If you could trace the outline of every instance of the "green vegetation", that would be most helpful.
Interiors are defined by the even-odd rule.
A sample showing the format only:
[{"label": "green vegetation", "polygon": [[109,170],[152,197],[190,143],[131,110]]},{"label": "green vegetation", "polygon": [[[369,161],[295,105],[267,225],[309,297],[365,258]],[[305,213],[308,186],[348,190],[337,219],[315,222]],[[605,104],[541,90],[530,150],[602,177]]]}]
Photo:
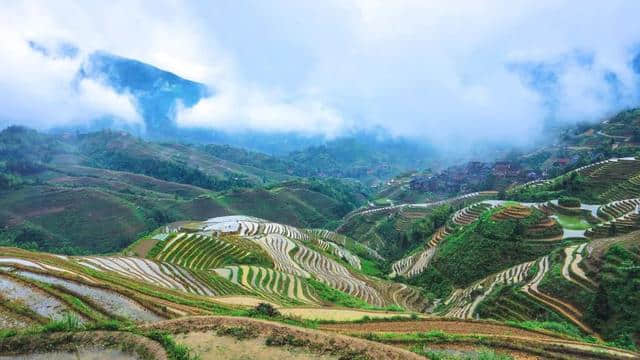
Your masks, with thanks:
[{"label": "green vegetation", "polygon": [[315,290],[315,292],[322,300],[341,306],[353,308],[372,308],[369,304],[362,300],[358,298],[333,288],[317,280],[313,279],[306,279],[307,283]]},{"label": "green vegetation", "polygon": [[545,215],[535,209],[532,214],[522,219],[516,219],[492,220],[492,216],[502,209],[498,208],[482,214],[477,221],[461,229],[444,239],[440,245],[432,261],[433,266],[456,286],[460,287],[468,285],[491,274],[507,268],[536,258],[547,253],[556,246],[552,243],[534,242],[526,240],[527,229],[540,221]]},{"label": "green vegetation", "polygon": [[429,359],[434,360],[510,360],[514,358],[512,356],[495,353],[493,350],[486,349],[478,351],[471,351],[464,354],[454,354],[450,351],[425,349],[424,347],[415,346],[410,350],[418,354],[425,356]]},{"label": "green vegetation", "polygon": [[551,267],[539,285],[539,289],[543,292],[557,298],[574,305],[579,309],[584,311],[584,310],[588,309],[589,305],[593,300],[594,294],[590,291],[567,280],[562,274],[562,269],[564,258],[562,251],[555,251],[551,257]]},{"label": "green vegetation", "polygon": [[556,217],[557,222],[565,229],[576,230],[585,230],[593,226],[584,219],[578,216],[574,216],[559,214],[557,214]]},{"label": "green vegetation", "polygon": [[545,330],[568,336],[573,339],[586,342],[595,343],[596,339],[590,336],[585,336],[578,328],[571,324],[564,322],[560,322],[546,321],[542,322],[534,321],[507,321],[506,324],[528,330]]},{"label": "green vegetation", "polygon": [[395,305],[393,305],[383,308],[377,307],[370,305],[365,301],[346,293],[331,287],[315,279],[307,279],[306,282],[315,290],[315,294],[321,299],[327,302],[340,306],[363,309],[374,310],[401,311],[405,310]]},{"label": "green vegetation", "polygon": [[605,340],[612,341],[615,345],[635,349],[640,340],[640,298],[640,249],[640,245],[635,244],[630,250],[618,245],[612,246],[603,257],[603,263],[598,277],[600,283],[587,316],[587,321],[604,336]]},{"label": "green vegetation", "polygon": [[408,279],[401,278],[398,280],[403,281],[415,286],[419,286],[423,288],[425,293],[425,296],[431,300],[445,298],[454,290],[454,285],[452,281],[434,266],[429,266],[426,270],[421,273],[418,276]]},{"label": "green vegetation", "polygon": [[223,327],[217,330],[217,336],[230,336],[238,340],[244,340],[248,339],[253,338],[257,335],[257,332],[252,328],[241,326],[235,326],[231,327]]},{"label": "green vegetation", "polygon": [[[579,333],[579,330],[571,324],[563,317],[529,296],[520,290],[521,285],[499,285],[479,305],[476,313],[483,319],[492,319],[520,324],[524,323],[535,324],[546,324],[550,323],[557,324],[574,329]],[[532,267],[532,276],[538,271]]]},{"label": "green vegetation", "polygon": [[574,208],[580,207],[580,201],[578,198],[574,197],[563,196],[558,199],[558,204],[565,207]]}]

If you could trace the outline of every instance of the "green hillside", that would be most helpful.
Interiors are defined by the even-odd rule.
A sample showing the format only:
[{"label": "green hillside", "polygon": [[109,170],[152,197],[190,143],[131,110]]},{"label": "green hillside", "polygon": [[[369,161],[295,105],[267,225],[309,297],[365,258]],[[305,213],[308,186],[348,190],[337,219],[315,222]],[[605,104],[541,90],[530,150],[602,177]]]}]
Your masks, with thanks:
[{"label": "green hillside", "polygon": [[48,135],[24,128],[12,127],[0,132],[0,229],[0,244],[61,253],[112,252],[121,250],[138,237],[166,223],[184,220],[202,220],[212,217],[233,214],[245,214],[304,227],[335,227],[342,217],[365,201],[364,190],[355,184],[329,179],[288,181],[291,176],[219,159],[193,146],[147,142],[124,133],[107,131],[82,135]]}]

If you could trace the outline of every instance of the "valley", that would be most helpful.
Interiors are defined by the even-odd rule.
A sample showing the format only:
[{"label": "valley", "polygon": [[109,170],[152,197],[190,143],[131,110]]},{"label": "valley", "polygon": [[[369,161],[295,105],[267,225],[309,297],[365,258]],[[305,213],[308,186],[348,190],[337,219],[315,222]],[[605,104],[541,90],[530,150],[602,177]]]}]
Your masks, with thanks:
[{"label": "valley", "polygon": [[[200,331],[200,336],[235,337],[230,346],[242,345],[244,332],[267,334],[253,348],[276,341],[263,326],[294,326],[295,337],[283,339],[285,350],[338,358],[352,352],[361,358],[407,358],[436,353],[444,349],[482,352],[484,347],[516,358],[541,357],[548,358],[633,359],[638,340],[637,293],[634,289],[640,248],[640,223],[634,190],[609,195],[640,173],[640,161],[629,158],[586,166],[542,184],[525,184],[512,187],[501,200],[497,191],[478,192],[436,201],[363,207],[346,214],[337,231],[301,227],[247,215],[226,215],[207,219],[168,223],[153,230],[119,252],[110,254],[60,255],[3,246],[0,252],[0,321],[5,329],[0,334],[0,350],[21,339],[28,339],[33,330],[55,335],[54,326],[79,335],[111,329],[154,341],[157,328],[165,333]],[[382,345],[370,345],[326,348],[323,341],[340,342],[329,333],[338,333]],[[549,197],[533,203],[515,199],[530,197],[537,190]],[[305,328],[322,330],[324,338],[307,339]],[[564,188],[568,178],[583,184],[577,191]],[[207,353],[187,336],[176,337]],[[583,204],[582,200],[601,199],[600,205]],[[601,178],[616,179],[604,185]],[[168,352],[165,358],[180,358]],[[172,347],[160,341],[166,351]]]}]

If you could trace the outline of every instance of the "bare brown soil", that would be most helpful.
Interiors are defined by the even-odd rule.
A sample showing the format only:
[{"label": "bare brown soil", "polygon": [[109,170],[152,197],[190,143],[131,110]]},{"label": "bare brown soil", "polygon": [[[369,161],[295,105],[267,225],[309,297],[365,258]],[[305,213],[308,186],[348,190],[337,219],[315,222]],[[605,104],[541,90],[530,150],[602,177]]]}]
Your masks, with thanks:
[{"label": "bare brown soil", "polygon": [[261,337],[243,340],[238,340],[232,337],[217,336],[214,332],[192,332],[185,334],[181,334],[175,337],[179,343],[187,345],[191,350],[203,360],[232,360],[245,359],[278,360],[286,359],[297,360],[310,360],[314,359],[325,360],[334,360],[339,358],[334,356],[314,354],[300,349],[269,346],[265,345],[265,337]]},{"label": "bare brown soil", "polygon": [[165,330],[174,333],[186,333],[196,331],[203,331],[216,330],[231,327],[243,327],[252,329],[258,336],[290,336],[295,339],[304,342],[303,348],[315,354],[321,355],[342,356],[348,354],[352,356],[359,355],[372,359],[424,359],[418,355],[402,349],[370,341],[329,333],[261,320],[235,317],[213,316],[203,316],[199,317],[189,317],[165,321],[144,326],[144,328]]},{"label": "bare brown soil", "polygon": [[143,239],[137,242],[131,249],[131,250],[135,256],[139,256],[140,257],[145,258],[146,256],[153,247],[157,244],[158,240],[147,238],[148,239]]}]

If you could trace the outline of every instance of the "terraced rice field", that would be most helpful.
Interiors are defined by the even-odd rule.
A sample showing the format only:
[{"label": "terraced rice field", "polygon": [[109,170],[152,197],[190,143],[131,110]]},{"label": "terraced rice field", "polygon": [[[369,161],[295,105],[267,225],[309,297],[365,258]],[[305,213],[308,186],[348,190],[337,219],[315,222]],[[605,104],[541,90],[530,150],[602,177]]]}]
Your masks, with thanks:
[{"label": "terraced rice field", "polygon": [[172,264],[152,261],[151,260],[132,257],[99,257],[81,257],[74,259],[80,264],[97,271],[104,271],[117,273],[122,276],[146,282],[157,286],[166,288],[204,296],[212,296],[225,294],[224,288],[211,286],[208,282],[202,280],[198,274],[178,266]]},{"label": "terraced rice field", "polygon": [[481,280],[470,286],[464,289],[456,289],[449,298],[445,301],[445,305],[451,306],[444,316],[464,319],[470,319],[474,317],[475,311],[480,303],[492,292],[496,285],[503,284],[508,285],[523,282],[526,278],[530,269],[534,262],[527,262],[515,266]]},{"label": "terraced rice field", "polygon": [[409,207],[419,209],[431,208],[446,204],[451,204],[462,203],[478,199],[492,197],[497,195],[497,191],[482,191],[467,194],[451,198],[433,202],[427,203],[403,204],[364,210],[356,211],[347,215],[344,219],[345,224],[351,218],[355,216],[375,214],[378,213],[389,213]]},{"label": "terraced rice field", "polygon": [[245,236],[255,236],[275,234],[298,240],[308,240],[308,235],[292,226],[269,222],[262,223],[240,222],[240,227],[239,234]]},{"label": "terraced rice field", "polygon": [[294,257],[294,259],[300,266],[320,280],[341,291],[360,298],[372,305],[377,306],[384,306],[385,302],[377,291],[362,280],[355,277],[343,266],[335,261],[324,256],[315,251],[304,246],[300,246]]},{"label": "terraced rice field", "polygon": [[206,270],[224,265],[226,260],[233,259],[238,262],[247,256],[251,254],[250,250],[241,247],[222,238],[199,234],[193,234],[179,233],[165,242],[163,249],[153,258],[159,261],[173,263],[188,268],[198,270]]},{"label": "terraced rice field", "polygon": [[353,267],[359,270],[361,269],[361,263],[359,258],[346,249],[345,249],[334,243],[318,239],[316,241],[319,247],[323,250],[345,260]]},{"label": "terraced rice field", "polygon": [[28,282],[11,277],[5,274],[0,273],[0,288],[3,292],[0,292],[0,300],[4,299],[13,302],[18,303],[28,309],[42,319],[60,319],[66,314],[75,314],[79,319],[81,316],[70,308],[67,304],[32,285]]},{"label": "terraced rice field", "polygon": [[570,246],[564,249],[565,259],[563,266],[562,273],[567,280],[576,284],[586,289],[591,290],[596,288],[597,284],[592,280],[586,276],[585,272],[581,269],[579,265],[583,259],[582,254],[587,244],[588,243],[582,243],[584,244]]},{"label": "terraced rice field", "polygon": [[585,237],[598,238],[616,236],[628,233],[638,229],[640,229],[640,214],[633,212],[620,217],[597,225],[589,229],[585,233]]},{"label": "terraced rice field", "polygon": [[323,229],[308,229],[304,231],[310,236],[319,238],[324,240],[333,242],[340,245],[345,246],[347,238],[343,235],[335,232]]},{"label": "terraced rice field", "polygon": [[493,207],[494,206],[490,203],[481,202],[481,203],[474,204],[464,208],[456,212],[452,217],[452,222],[457,225],[463,226],[471,223],[478,219],[481,214],[485,211]]},{"label": "terraced rice field", "polygon": [[[518,352],[508,351],[517,359],[545,359],[549,358],[568,359],[635,359],[639,356],[634,352],[606,346],[571,340],[557,334],[525,330],[510,326],[487,322],[435,319],[396,321],[378,321],[363,323],[341,323],[321,325],[319,329],[369,338],[374,334],[395,334],[440,333],[468,336],[472,338],[480,337],[484,339],[462,341],[458,340],[443,340],[441,344],[447,353],[458,353],[453,349],[457,342],[466,355],[470,349],[481,349],[486,343],[487,338],[504,345],[492,345],[491,348],[506,350],[513,349],[513,345],[520,345]],[[401,337],[397,340],[391,341],[393,345],[408,347],[416,343],[415,336],[404,342]],[[541,355],[540,350],[545,350]]]},{"label": "terraced rice field", "polygon": [[602,206],[598,209],[598,216],[604,219],[614,219],[619,218],[632,212],[637,211],[640,204],[640,198],[633,198],[635,199],[630,199],[615,201],[606,204]]},{"label": "terraced rice field", "polygon": [[283,308],[279,310],[283,314],[310,320],[337,321],[349,321],[360,320],[366,316],[372,319],[381,319],[395,317],[404,317],[409,318],[410,314],[406,313],[375,311],[370,311],[351,309],[334,308],[330,309],[306,308]]},{"label": "terraced rice field", "polygon": [[510,206],[506,206],[502,209],[494,214],[492,217],[493,220],[522,219],[531,215],[531,210],[527,207],[520,204],[515,204]]},{"label": "terraced rice field", "polygon": [[429,305],[428,300],[423,296],[421,291],[413,288],[401,283],[391,283],[390,285],[384,288],[384,295],[391,300],[392,303],[405,309],[418,312],[426,312]]},{"label": "terraced rice field", "polygon": [[535,277],[521,288],[524,292],[536,300],[550,307],[564,316],[575,324],[584,331],[588,333],[593,333],[590,327],[585,324],[581,321],[583,314],[573,306],[540,291],[538,287],[545,275],[550,269],[550,263],[549,256],[543,256],[538,262],[538,271]]},{"label": "terraced rice field", "polygon": [[416,253],[398,260],[392,264],[392,272],[388,275],[392,278],[398,276],[402,276],[410,278],[418,275],[426,269],[435,253],[437,246],[441,240],[452,233],[453,231],[446,225],[437,230],[432,236],[424,249]]},{"label": "terraced rice field", "polygon": [[136,302],[116,292],[96,287],[89,286],[84,284],[52,276],[24,271],[15,272],[22,277],[62,288],[66,291],[76,296],[91,299],[94,304],[98,306],[102,313],[117,317],[130,319],[139,322],[151,322],[165,319],[150,311]]},{"label": "terraced rice field", "polygon": [[310,274],[294,261],[290,256],[290,252],[299,246],[291,240],[281,235],[275,234],[271,234],[257,238],[254,241],[260,245],[269,255],[274,261],[275,267],[277,270],[305,278],[309,278]]},{"label": "terraced rice field", "polygon": [[242,266],[230,266],[213,270],[218,275],[230,281],[243,287],[252,292],[257,293],[269,300],[279,302],[296,302],[308,304],[316,304],[320,303],[314,295],[312,290],[306,283],[303,278],[286,273],[267,268],[252,266],[240,265]]}]

